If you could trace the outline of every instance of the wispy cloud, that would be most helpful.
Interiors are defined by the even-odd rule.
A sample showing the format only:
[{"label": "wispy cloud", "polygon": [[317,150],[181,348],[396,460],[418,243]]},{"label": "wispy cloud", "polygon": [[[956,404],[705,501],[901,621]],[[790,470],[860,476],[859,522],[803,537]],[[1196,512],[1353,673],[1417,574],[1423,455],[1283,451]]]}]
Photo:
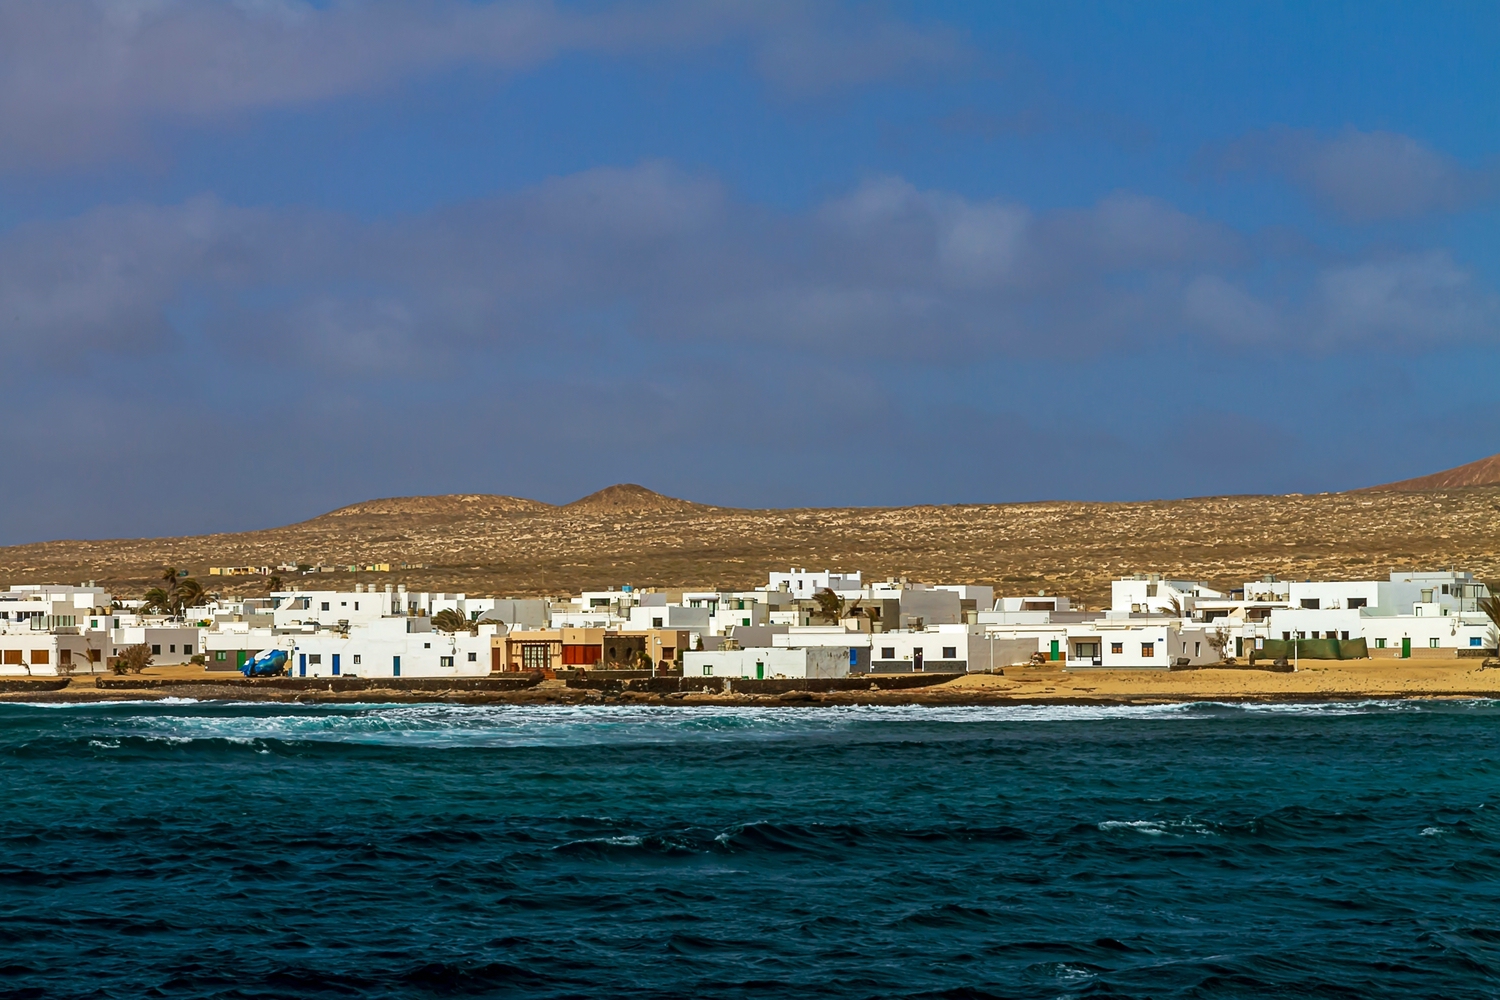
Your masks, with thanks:
[{"label": "wispy cloud", "polygon": [[633,56],[702,50],[729,44],[742,45],[768,84],[786,95],[804,95],[893,76],[950,72],[973,58],[960,35],[940,25],[918,25],[869,9],[782,0],[654,0],[644,3],[565,4],[536,0],[433,0],[418,4],[381,0],[319,4],[296,0],[15,0],[0,6],[0,167],[44,166],[106,156],[144,143],[145,127],[156,122],[204,122],[227,115],[298,106],[380,91],[421,75],[465,65],[521,73],[568,51]]},{"label": "wispy cloud", "polygon": [[1210,152],[1210,159],[1222,170],[1280,175],[1302,189],[1317,202],[1354,221],[1407,218],[1434,212],[1452,212],[1500,195],[1500,163],[1469,166],[1409,136],[1387,131],[1361,131],[1350,127],[1330,135],[1304,129],[1279,128],[1251,133]]},{"label": "wispy cloud", "polygon": [[856,345],[863,356],[956,356],[961,352],[1059,357],[1158,346],[1184,339],[1300,350],[1351,342],[1397,346],[1490,338],[1499,312],[1493,291],[1440,249],[1394,255],[1325,254],[1297,284],[1276,283],[1257,244],[1221,224],[1139,195],[1119,192],[1087,207],[1040,212],[1006,200],[977,200],[917,187],[898,177],[875,178],[802,214],[783,214],[737,200],[715,179],[649,161],[630,169],[601,168],[559,178],[521,192],[399,220],[370,223],[300,209],[241,209],[206,197],[178,205],[105,207],[62,222],[32,224],[0,237],[0,338],[8,342],[136,352],[163,348],[183,334],[187,305],[194,330],[231,354],[256,344],[248,358],[409,376],[474,350],[526,354],[566,340],[595,342],[623,329],[638,342],[777,352],[790,348],[833,356]]}]

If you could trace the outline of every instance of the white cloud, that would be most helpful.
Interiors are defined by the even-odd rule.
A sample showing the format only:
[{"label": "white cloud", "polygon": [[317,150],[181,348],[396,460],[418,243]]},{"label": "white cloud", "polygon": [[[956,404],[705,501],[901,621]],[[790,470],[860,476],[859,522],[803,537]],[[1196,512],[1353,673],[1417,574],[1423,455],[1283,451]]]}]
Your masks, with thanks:
[{"label": "white cloud", "polygon": [[878,178],[805,214],[783,215],[734,201],[716,180],[652,161],[630,169],[600,169],[551,180],[526,191],[397,221],[363,224],[322,212],[237,209],[206,198],[175,206],[107,207],[61,223],[35,224],[0,236],[0,338],[16,343],[136,350],[165,344],[179,330],[174,316],[191,301],[195,327],[232,355],[253,337],[257,356],[412,375],[480,349],[524,353],[557,342],[604,343],[615,329],[649,342],[722,350],[858,352],[860,356],[954,356],[961,352],[1071,355],[1117,349],[1131,351],[1190,335],[1220,342],[1316,349],[1337,343],[1401,344],[1490,337],[1496,312],[1493,295],[1444,252],[1340,260],[1320,266],[1304,289],[1277,283],[1233,231],[1152,200],[1117,193],[1090,207],[1037,213],[1014,203],[922,190],[899,178]]},{"label": "white cloud", "polygon": [[1332,135],[1321,135],[1311,130],[1279,128],[1250,134],[1226,146],[1219,154],[1220,165],[1227,169],[1266,172],[1286,177],[1320,203],[1355,221],[1413,217],[1433,212],[1452,212],[1500,194],[1500,172],[1493,163],[1472,168],[1407,135],[1386,131],[1363,131],[1350,127]]},{"label": "white cloud", "polygon": [[680,0],[576,6],[536,0],[432,0],[419,4],[374,0],[315,4],[302,0],[12,0],[0,6],[0,167],[27,167],[103,157],[142,143],[146,127],[156,121],[203,122],[240,113],[303,105],[378,91],[410,78],[456,66],[480,66],[508,72],[525,71],[568,51],[645,56],[743,44],[770,83],[785,93],[803,94],[916,71],[943,73],[966,60],[968,51],[957,36],[943,28],[918,26],[863,9],[850,12],[825,4]]}]

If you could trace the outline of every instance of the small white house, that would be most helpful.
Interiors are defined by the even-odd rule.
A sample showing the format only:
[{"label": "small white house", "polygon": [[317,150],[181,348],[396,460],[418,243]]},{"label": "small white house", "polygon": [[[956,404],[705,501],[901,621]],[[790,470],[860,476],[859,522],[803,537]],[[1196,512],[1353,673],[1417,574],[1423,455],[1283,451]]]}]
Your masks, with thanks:
[{"label": "small white house", "polygon": [[466,630],[450,633],[431,630],[428,618],[387,618],[349,628],[348,633],[326,630],[299,637],[290,657],[289,672],[294,677],[356,676],[361,678],[487,676],[491,670],[492,638],[500,633],[498,625],[480,625],[476,634]]},{"label": "small white house", "polygon": [[707,651],[687,651],[682,654],[684,677],[726,677],[740,679],[802,679],[846,677],[849,673],[849,650],[832,647],[807,647],[794,649],[762,647],[744,649]]},{"label": "small white house", "polygon": [[1068,668],[1167,669],[1179,662],[1189,665],[1204,665],[1218,662],[1219,656],[1210,641],[1210,630],[1196,627],[1183,627],[1175,622],[1150,622],[1103,618],[1096,621],[1067,626],[1067,664]]}]

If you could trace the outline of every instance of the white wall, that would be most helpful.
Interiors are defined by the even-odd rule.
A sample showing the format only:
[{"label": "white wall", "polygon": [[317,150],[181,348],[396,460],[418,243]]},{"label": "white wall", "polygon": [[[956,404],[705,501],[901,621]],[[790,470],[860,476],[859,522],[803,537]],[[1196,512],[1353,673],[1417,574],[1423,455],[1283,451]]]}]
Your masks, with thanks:
[{"label": "white wall", "polygon": [[798,679],[843,677],[848,675],[848,650],[827,647],[791,649],[756,647],[742,650],[690,651],[683,654],[684,677],[726,677],[744,679]]},{"label": "white wall", "polygon": [[431,631],[405,631],[405,623],[421,619],[388,618],[368,625],[351,627],[347,639],[340,633],[325,631],[299,638],[288,663],[291,677],[333,677],[333,655],[339,655],[339,673],[363,678],[396,676],[395,659],[400,658],[399,677],[487,676],[491,669],[491,641],[497,632],[496,626],[481,626],[477,635],[464,630],[454,633]]}]

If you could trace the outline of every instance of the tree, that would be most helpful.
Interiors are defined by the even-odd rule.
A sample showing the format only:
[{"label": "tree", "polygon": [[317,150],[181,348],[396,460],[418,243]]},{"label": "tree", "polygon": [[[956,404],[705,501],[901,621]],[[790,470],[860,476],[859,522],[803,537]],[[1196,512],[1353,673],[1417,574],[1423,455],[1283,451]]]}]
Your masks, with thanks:
[{"label": "tree", "polygon": [[268,589],[273,592],[278,591],[282,589],[282,581],[280,577],[275,575],[271,575],[268,580]]},{"label": "tree", "polygon": [[1174,618],[1189,618],[1191,613],[1183,596],[1174,594],[1162,608],[1160,612]]},{"label": "tree", "polygon": [[460,630],[466,630],[477,634],[478,622],[467,619],[460,613],[453,609],[445,609],[432,616],[431,623],[433,628],[443,632],[455,633]]},{"label": "tree", "polygon": [[1500,583],[1488,583],[1486,586],[1487,596],[1479,599],[1477,603],[1480,610],[1486,614],[1499,632],[1500,630],[1500,595]]},{"label": "tree", "polygon": [[825,588],[814,595],[814,600],[818,606],[816,615],[831,624],[835,624],[841,620],[844,605],[844,601],[834,592],[829,588]]},{"label": "tree", "polygon": [[1224,661],[1228,658],[1226,652],[1230,645],[1232,637],[1228,628],[1221,624],[1208,634],[1207,641],[1211,649],[1213,649],[1220,661]]},{"label": "tree", "polygon": [[182,579],[172,592],[172,603],[176,612],[180,614],[186,607],[196,607],[205,604],[210,600],[210,596],[193,577]]},{"label": "tree", "polygon": [[149,645],[139,644],[122,650],[111,662],[111,667],[116,674],[139,673],[151,664],[153,660]]},{"label": "tree", "polygon": [[172,609],[172,601],[171,594],[165,589],[158,587],[154,587],[145,592],[142,611],[150,612],[154,611],[161,614],[170,614]]}]

